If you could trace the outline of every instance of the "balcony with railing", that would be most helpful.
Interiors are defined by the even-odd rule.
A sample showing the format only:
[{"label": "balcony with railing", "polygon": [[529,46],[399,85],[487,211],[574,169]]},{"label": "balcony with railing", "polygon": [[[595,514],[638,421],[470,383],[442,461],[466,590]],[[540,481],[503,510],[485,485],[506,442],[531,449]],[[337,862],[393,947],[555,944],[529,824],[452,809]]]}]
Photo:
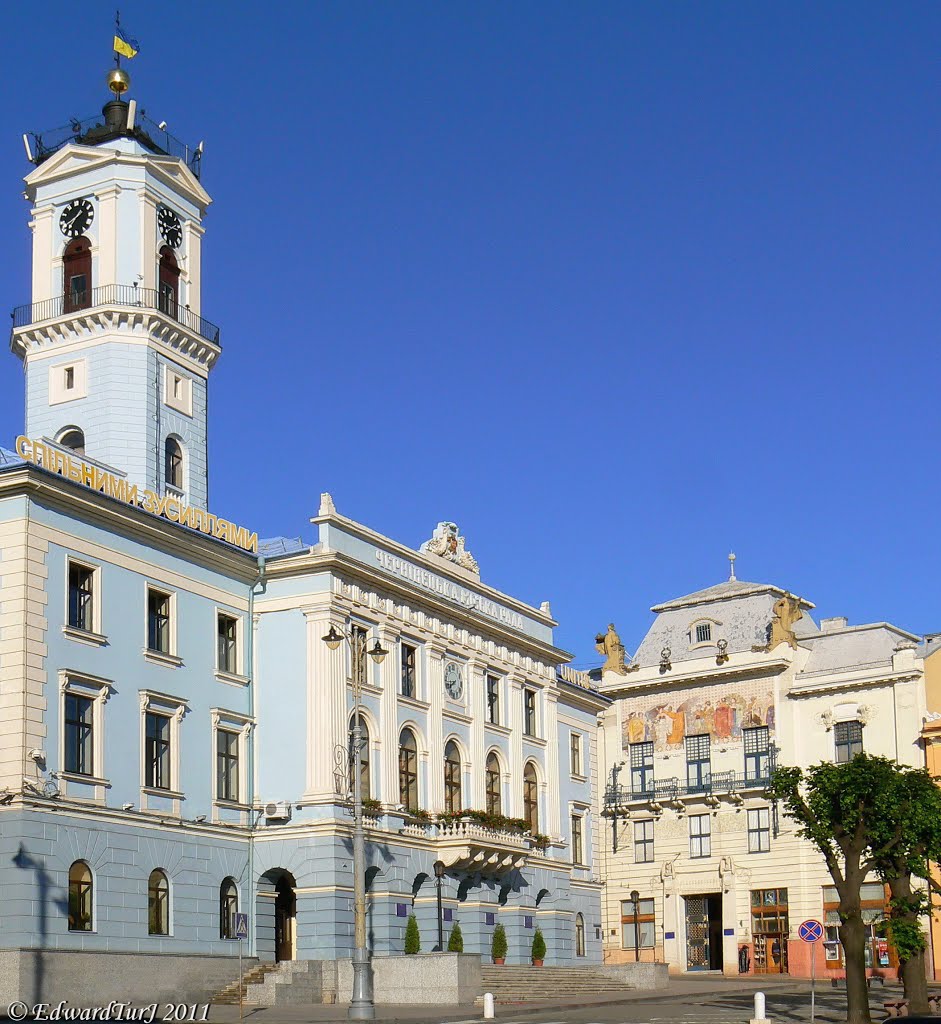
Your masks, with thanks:
[{"label": "balcony with railing", "polygon": [[432,841],[436,847],[437,857],[450,868],[484,873],[497,874],[523,866],[534,848],[544,845],[545,837],[535,835],[509,822],[514,820],[499,821],[500,816],[494,816],[493,824],[467,815],[448,816],[436,821],[407,821],[400,830],[402,834]]},{"label": "balcony with railing", "polygon": [[51,320],[69,316],[76,316],[103,307],[112,306],[157,311],[213,345],[220,347],[220,328],[178,302],[169,294],[152,289],[133,286],[112,284],[98,287],[87,291],[74,291],[36,303],[18,306],[11,312],[13,332]]},{"label": "balcony with railing", "polygon": [[696,782],[683,782],[677,777],[661,779],[645,779],[635,786],[607,786],[604,797],[604,808],[608,814],[628,809],[633,805],[644,804],[661,806],[674,804],[683,799],[705,799],[709,801],[727,797],[736,803],[749,792],[761,792],[767,789],[771,780],[771,767],[762,772],[751,772],[739,773],[734,770],[710,773]]}]

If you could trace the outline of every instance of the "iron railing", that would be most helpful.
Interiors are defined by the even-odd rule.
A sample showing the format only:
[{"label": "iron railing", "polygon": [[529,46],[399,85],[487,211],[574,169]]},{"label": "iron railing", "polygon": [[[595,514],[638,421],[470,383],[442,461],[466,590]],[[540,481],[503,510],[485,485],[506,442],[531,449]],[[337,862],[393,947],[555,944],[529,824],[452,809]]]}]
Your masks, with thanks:
[{"label": "iron railing", "polygon": [[712,773],[707,779],[695,784],[686,784],[676,777],[653,780],[646,786],[634,788],[627,786],[608,787],[605,793],[604,802],[607,807],[620,807],[639,802],[670,802],[680,797],[713,796],[729,795],[744,790],[759,790],[768,788],[771,780],[770,771],[761,775],[725,771]]},{"label": "iron railing", "polygon": [[37,303],[18,306],[11,313],[14,330],[43,321],[104,306],[135,307],[159,311],[177,321],[189,330],[216,345],[220,345],[220,328],[158,290],[125,285],[112,284],[95,288],[90,291],[66,293]]},{"label": "iron railing", "polygon": [[97,144],[111,138],[126,137],[135,138],[152,151],[182,160],[198,179],[201,173],[202,151],[201,145],[194,148],[182,142],[147,116],[142,109],[136,114],[135,127],[129,130],[125,128],[115,128],[106,124],[101,114],[79,119],[72,119],[69,124],[40,133],[32,132],[28,133],[32,141],[32,160],[38,165],[71,141],[80,144]]}]

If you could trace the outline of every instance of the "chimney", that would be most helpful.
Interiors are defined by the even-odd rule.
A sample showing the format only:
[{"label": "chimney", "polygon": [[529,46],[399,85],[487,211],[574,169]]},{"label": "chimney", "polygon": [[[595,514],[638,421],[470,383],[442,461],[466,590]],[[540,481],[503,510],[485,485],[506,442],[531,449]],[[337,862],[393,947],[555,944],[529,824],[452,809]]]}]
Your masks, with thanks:
[{"label": "chimney", "polygon": [[839,616],[821,619],[820,626],[822,632],[834,632],[848,627],[848,618],[844,616]]}]

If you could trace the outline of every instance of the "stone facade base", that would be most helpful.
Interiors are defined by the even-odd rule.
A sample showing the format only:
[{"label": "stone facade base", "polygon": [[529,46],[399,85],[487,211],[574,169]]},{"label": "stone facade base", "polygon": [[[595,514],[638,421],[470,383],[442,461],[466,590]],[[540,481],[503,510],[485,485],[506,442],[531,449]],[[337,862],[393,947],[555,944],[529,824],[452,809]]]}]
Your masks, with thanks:
[{"label": "stone facade base", "polygon": [[[437,953],[373,957],[374,999],[377,1004],[428,1004],[455,1005],[472,1003],[481,990],[481,958],[479,954],[441,952]],[[334,964],[336,971],[336,1002],[349,1002],[352,992],[352,965],[350,960],[325,962],[325,975],[328,964]],[[327,1002],[329,989],[325,976],[324,995]]]},{"label": "stone facade base", "polygon": [[654,990],[666,988],[668,984],[669,974],[668,964],[661,962],[641,962],[636,962],[615,964],[593,965],[593,970],[622,980],[626,987],[642,990]]},{"label": "stone facade base", "polygon": [[[64,999],[72,1007],[106,1006],[112,1001],[140,1004],[161,1003],[206,1003],[220,990],[238,979],[239,958],[190,955],[20,949],[0,949],[0,1008],[20,999],[31,1007],[38,1003],[56,1004]],[[246,957],[242,964],[246,971],[258,962]]]}]

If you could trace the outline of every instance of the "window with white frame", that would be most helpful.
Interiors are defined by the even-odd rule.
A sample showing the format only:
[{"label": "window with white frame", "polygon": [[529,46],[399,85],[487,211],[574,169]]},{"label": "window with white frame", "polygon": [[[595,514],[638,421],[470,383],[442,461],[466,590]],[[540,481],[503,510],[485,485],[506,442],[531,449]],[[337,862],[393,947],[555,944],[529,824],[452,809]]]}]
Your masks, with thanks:
[{"label": "window with white frame", "polygon": [[857,720],[834,723],[835,759],[836,763],[848,763],[857,755],[863,752],[863,724]]},{"label": "window with white frame", "polygon": [[649,819],[634,821],[634,863],[649,863],[654,861],[654,819]]},{"label": "window with white frame", "polygon": [[174,654],[175,643],[173,613],[173,594],[148,585],[146,592],[147,608],[147,648],[149,652],[170,656]]},{"label": "window with white frame", "polygon": [[576,865],[581,865],[585,864],[584,855],[583,816],[578,813],[573,813],[570,817],[572,862]]},{"label": "window with white frame", "polygon": [[523,730],[525,735],[532,737],[537,737],[537,727],[536,690],[526,687],[522,690],[524,719],[523,722]]},{"label": "window with white frame", "polygon": [[60,763],[65,774],[102,780],[104,774],[104,706],[111,692],[111,682],[101,678],[63,670],[60,676],[62,726],[60,745]]},{"label": "window with white frame", "polygon": [[745,772],[746,781],[752,781],[765,779],[769,776],[770,762],[770,729],[766,726],[747,728],[742,730],[744,744]]},{"label": "window with white frame", "polygon": [[214,737],[215,767],[215,801],[226,803],[245,803],[245,774],[243,769],[247,756],[247,744],[252,720],[237,713],[213,707],[211,714]]},{"label": "window with white frame", "polygon": [[191,417],[193,413],[193,385],[192,380],[182,372],[168,365],[164,366],[164,401],[167,406],[186,416]]},{"label": "window with white frame", "polygon": [[417,698],[417,676],[416,672],[417,656],[417,650],[415,646],[403,641],[400,645],[401,658],[400,689],[401,695],[410,698]]},{"label": "window with white frame", "polygon": [[497,676],[488,674],[486,678],[487,714],[487,723],[500,725],[500,680]]},{"label": "window with white frame", "polygon": [[96,596],[98,571],[94,567],[70,560],[68,564],[68,611],[67,624],[70,628],[91,633],[100,633],[96,618],[97,607]]},{"label": "window with white frame", "polygon": [[574,731],[570,733],[570,774],[573,776],[580,776],[584,775],[582,763],[582,735]]},{"label": "window with white frame", "polygon": [[179,767],[180,757],[180,722],[188,709],[184,699],[148,690],[141,690],[140,694],[141,714],[142,788],[157,793],[178,793],[181,784]]},{"label": "window with white frame", "polygon": [[709,814],[702,814],[689,816],[689,826],[690,858],[706,858],[711,856],[711,818]]},{"label": "window with white frame", "polygon": [[238,618],[223,612],[217,612],[217,670],[232,675],[237,674],[239,669],[238,628]]},{"label": "window with white frame", "polygon": [[748,853],[768,852],[770,848],[770,808],[757,808],[747,810],[747,823]]},{"label": "window with white frame", "polygon": [[51,406],[87,397],[86,372],[86,363],[84,359],[72,362],[66,365],[54,365],[49,368],[48,392],[49,398],[48,404]]}]

